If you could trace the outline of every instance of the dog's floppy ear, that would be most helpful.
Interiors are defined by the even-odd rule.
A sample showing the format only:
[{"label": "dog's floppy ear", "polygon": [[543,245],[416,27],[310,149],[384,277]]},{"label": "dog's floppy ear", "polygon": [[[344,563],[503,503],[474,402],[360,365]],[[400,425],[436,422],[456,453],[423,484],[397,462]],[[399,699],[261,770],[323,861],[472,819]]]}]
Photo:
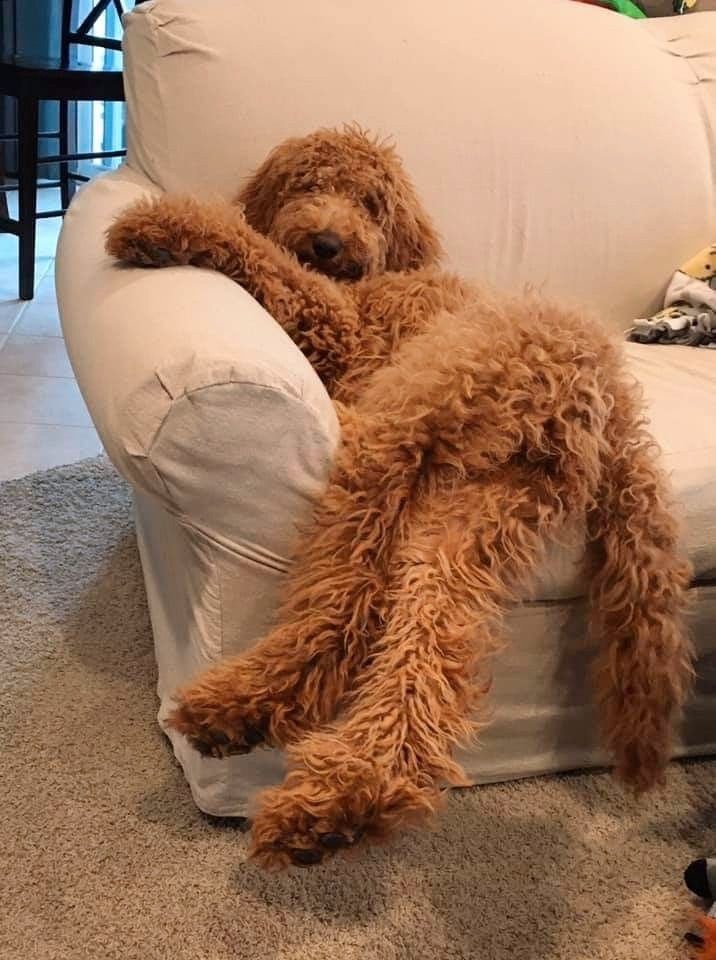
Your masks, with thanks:
[{"label": "dog's floppy ear", "polygon": [[398,170],[392,185],[394,201],[390,213],[387,235],[387,248],[386,265],[388,270],[395,271],[413,270],[433,265],[442,258],[443,252],[439,236],[429,216],[422,206],[413,186],[403,171]]},{"label": "dog's floppy ear", "polygon": [[237,202],[243,205],[247,222],[259,233],[268,234],[275,216],[282,204],[286,185],[290,176],[292,151],[296,141],[289,140],[275,148],[248,180],[237,197]]}]

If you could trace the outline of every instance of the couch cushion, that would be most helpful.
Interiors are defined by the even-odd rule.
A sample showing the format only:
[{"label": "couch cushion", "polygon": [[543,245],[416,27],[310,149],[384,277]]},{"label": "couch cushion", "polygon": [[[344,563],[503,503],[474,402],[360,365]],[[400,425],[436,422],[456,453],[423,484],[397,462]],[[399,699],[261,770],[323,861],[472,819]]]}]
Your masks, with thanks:
[{"label": "couch cushion", "polygon": [[[669,471],[683,524],[685,546],[694,568],[694,579],[698,584],[716,580],[716,428],[714,424],[714,402],[716,398],[716,351],[705,348],[627,343],[626,347],[630,370],[643,385],[651,423],[650,429],[662,448],[665,468]],[[543,600],[572,598],[584,595],[584,585],[580,576],[579,551],[555,548],[550,551],[536,588],[535,597]]]}]

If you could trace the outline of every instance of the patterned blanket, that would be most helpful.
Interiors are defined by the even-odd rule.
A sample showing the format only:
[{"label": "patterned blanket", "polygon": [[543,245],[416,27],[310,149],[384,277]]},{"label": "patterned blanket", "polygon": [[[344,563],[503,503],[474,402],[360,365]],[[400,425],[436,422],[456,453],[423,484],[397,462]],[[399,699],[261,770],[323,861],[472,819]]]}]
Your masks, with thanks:
[{"label": "patterned blanket", "polygon": [[627,333],[628,340],[644,343],[666,343],[716,348],[716,243],[700,252],[675,272],[667,290],[663,309],[649,318],[637,319]]}]

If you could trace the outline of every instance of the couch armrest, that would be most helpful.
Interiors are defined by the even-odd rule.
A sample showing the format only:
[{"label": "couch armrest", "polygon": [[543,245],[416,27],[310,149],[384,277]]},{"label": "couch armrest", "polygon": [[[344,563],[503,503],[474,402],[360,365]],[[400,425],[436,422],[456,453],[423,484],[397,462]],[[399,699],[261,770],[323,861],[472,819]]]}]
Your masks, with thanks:
[{"label": "couch armrest", "polygon": [[285,558],[290,554],[296,521],[305,517],[325,481],[338,437],[338,424],[331,401],[308,362],[269,314],[241,288],[217,273],[190,267],[144,270],[116,264],[104,253],[104,232],[115,215],[135,199],[158,188],[125,166],[90,183],[74,200],[64,222],[58,249],[56,279],[62,327],[77,380],[105,448],[118,470],[136,487],[160,500],[168,511],[225,545]]}]

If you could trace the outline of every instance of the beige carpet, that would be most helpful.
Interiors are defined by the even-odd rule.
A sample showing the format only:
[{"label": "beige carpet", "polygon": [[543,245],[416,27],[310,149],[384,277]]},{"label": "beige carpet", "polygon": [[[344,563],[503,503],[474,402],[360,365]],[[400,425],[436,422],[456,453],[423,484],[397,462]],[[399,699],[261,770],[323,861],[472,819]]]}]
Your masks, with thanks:
[{"label": "beige carpet", "polygon": [[372,960],[588,960],[674,960],[685,955],[681,940],[690,903],[681,883],[682,870],[693,856],[716,851],[716,763],[675,765],[666,791],[637,808],[623,797],[605,774],[549,778],[455,794],[434,832],[405,837],[389,850],[373,850],[355,863],[336,862],[315,871],[265,875],[246,861],[245,837],[235,829],[208,821],[194,809],[181,775],[156,726],[153,655],[126,488],[106,462],[96,460],[0,485],[0,959],[5,960]]}]

